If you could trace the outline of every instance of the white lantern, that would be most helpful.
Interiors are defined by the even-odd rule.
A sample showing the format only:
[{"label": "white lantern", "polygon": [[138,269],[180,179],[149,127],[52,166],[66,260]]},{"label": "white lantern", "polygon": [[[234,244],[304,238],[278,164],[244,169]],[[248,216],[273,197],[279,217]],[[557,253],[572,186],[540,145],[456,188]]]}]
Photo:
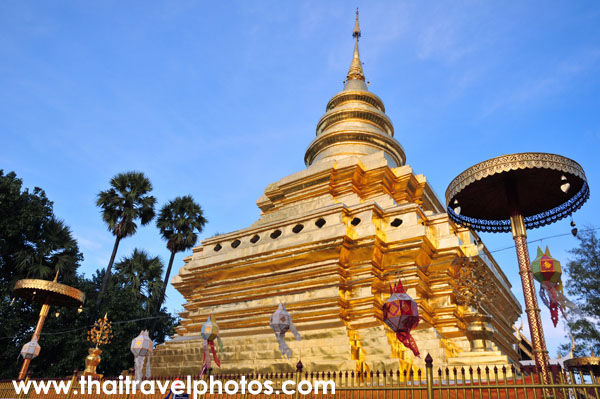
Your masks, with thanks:
[{"label": "white lantern", "polygon": [[146,361],[146,369],[145,378],[150,378],[151,371],[150,368],[150,358],[153,352],[154,342],[150,339],[148,330],[143,330],[137,337],[133,339],[130,348],[135,360],[135,378],[138,382],[143,378],[142,372],[145,359]]},{"label": "white lantern", "polygon": [[271,315],[270,324],[276,335],[281,353],[288,358],[290,357],[292,352],[290,347],[285,342],[285,334],[289,329],[297,340],[301,340],[301,336],[297,331],[292,321],[290,314],[287,312],[285,304],[279,304],[278,309]]},{"label": "white lantern", "polygon": [[30,342],[26,343],[21,350],[20,354],[24,359],[28,359],[30,360],[38,356],[40,352],[41,348],[41,347],[38,343],[36,338],[33,338]]}]

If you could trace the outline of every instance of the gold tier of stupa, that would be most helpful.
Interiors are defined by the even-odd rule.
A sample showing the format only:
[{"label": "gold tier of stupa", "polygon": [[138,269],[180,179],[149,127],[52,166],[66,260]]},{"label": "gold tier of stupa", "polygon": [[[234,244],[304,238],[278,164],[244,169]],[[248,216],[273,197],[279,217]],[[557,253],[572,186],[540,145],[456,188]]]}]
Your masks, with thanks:
[{"label": "gold tier of stupa", "polygon": [[[212,312],[220,328],[224,349],[219,372],[292,371],[299,359],[308,371],[393,369],[423,366],[425,354],[430,353],[436,365],[502,365],[518,361],[513,325],[521,313],[521,307],[511,292],[511,285],[493,258],[472,232],[453,223],[446,214],[443,206],[423,175],[417,174],[406,164],[404,151],[394,136],[393,122],[386,116],[383,102],[367,88],[358,49],[360,33],[358,14],[353,35],[355,43],[353,57],[343,90],[331,98],[326,107],[326,112],[317,124],[316,137],[306,151],[305,161],[307,168],[269,185],[257,203],[261,211],[260,219],[247,228],[206,239],[192,253],[171,283],[186,299],[181,323],[172,339],[156,348],[152,360],[152,374],[157,376],[199,374],[203,363],[201,327]],[[418,359],[397,340],[394,334],[382,321],[382,305],[389,296],[390,284],[402,281],[409,295],[418,302],[421,322],[412,333],[422,355]],[[498,287],[498,294],[483,303],[480,311],[457,305],[454,293],[460,258],[479,259],[490,279]],[[287,341],[293,352],[292,358],[286,360],[279,351],[276,338],[268,320],[280,303],[285,303],[302,338],[297,342],[288,334]]]}]

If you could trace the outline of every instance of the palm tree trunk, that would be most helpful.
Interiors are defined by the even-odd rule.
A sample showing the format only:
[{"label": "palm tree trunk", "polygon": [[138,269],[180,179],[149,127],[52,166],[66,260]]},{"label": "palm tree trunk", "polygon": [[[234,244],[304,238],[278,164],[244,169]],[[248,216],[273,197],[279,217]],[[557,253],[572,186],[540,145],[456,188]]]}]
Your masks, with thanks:
[{"label": "palm tree trunk", "polygon": [[116,256],[117,251],[121,238],[117,236],[109,263],[105,271],[103,278],[102,285],[97,298],[96,303],[96,312],[99,310],[105,290],[106,290],[111,274],[111,270]]},{"label": "palm tree trunk", "polygon": [[[158,316],[163,302],[164,301],[165,293],[169,279],[172,266],[176,252],[171,250],[171,254],[168,265],[160,295],[159,294],[159,299],[155,307],[153,314],[154,317]],[[152,334],[156,334],[154,331],[158,320],[156,317],[153,322],[152,329]]]}]

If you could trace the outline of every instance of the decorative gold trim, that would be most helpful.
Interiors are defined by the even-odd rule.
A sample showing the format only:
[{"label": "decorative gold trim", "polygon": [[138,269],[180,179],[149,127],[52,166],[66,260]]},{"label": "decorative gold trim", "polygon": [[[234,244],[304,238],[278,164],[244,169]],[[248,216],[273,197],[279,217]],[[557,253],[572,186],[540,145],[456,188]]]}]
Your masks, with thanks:
[{"label": "decorative gold trim", "polygon": [[451,182],[446,191],[446,209],[449,216],[454,222],[474,230],[492,232],[511,232],[511,223],[508,214],[506,219],[496,220],[475,218],[465,214],[457,214],[450,205],[460,192],[468,186],[490,176],[512,171],[528,169],[551,169],[580,178],[582,183],[581,188],[562,204],[551,209],[541,209],[539,214],[524,216],[524,224],[527,229],[540,227],[552,223],[569,215],[581,207],[589,197],[589,189],[583,169],[579,164],[568,158],[556,154],[538,153],[517,153],[519,154],[506,155],[494,158],[475,165],[463,172]]},{"label": "decorative gold trim", "polygon": [[564,362],[565,366],[569,368],[575,368],[584,370],[593,367],[597,368],[600,367],[600,357],[594,356],[589,356],[587,357],[582,357],[569,359]]},{"label": "decorative gold trim", "polygon": [[384,105],[382,101],[379,97],[374,94],[370,92],[350,92],[342,91],[333,97],[329,102],[326,107],[326,111],[330,111],[343,103],[356,101],[365,103],[369,105],[373,106],[385,114],[385,109]]},{"label": "decorative gold trim", "polygon": [[15,294],[23,298],[29,299],[42,303],[46,302],[51,305],[68,306],[78,306],[84,302],[85,298],[85,294],[81,291],[72,287],[59,283],[51,281],[38,279],[23,279],[16,282],[13,290]]},{"label": "decorative gold trim", "polygon": [[382,112],[377,109],[342,109],[340,110],[332,110],[323,115],[319,122],[317,124],[316,132],[317,136],[334,124],[345,120],[356,119],[361,119],[372,122],[386,134],[393,137],[394,135],[394,129],[391,120]]},{"label": "decorative gold trim", "polygon": [[360,132],[344,132],[340,133],[333,133],[318,137],[311,143],[306,151],[304,160],[306,165],[311,165],[318,153],[328,146],[335,144],[347,142],[363,142],[371,144],[383,150],[387,150],[396,160],[399,166],[405,165],[406,159],[404,152],[400,144],[393,138],[374,133]]},{"label": "decorative gold trim", "polygon": [[519,170],[531,168],[543,168],[556,170],[575,175],[586,181],[585,174],[582,167],[576,162],[568,158],[559,155],[546,153],[517,153],[493,158],[477,164],[469,168],[456,177],[450,184],[446,191],[446,205],[447,207],[452,199],[467,186],[486,177],[513,170]]}]

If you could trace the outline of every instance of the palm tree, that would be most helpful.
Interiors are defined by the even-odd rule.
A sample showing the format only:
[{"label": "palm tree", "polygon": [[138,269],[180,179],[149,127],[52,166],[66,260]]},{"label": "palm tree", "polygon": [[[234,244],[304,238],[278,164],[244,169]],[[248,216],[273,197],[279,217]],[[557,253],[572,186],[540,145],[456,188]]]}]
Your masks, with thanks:
[{"label": "palm tree", "polygon": [[110,260],[104,274],[101,288],[96,301],[96,310],[98,310],[102,302],[102,298],[111,275],[111,271],[120,241],[124,238],[135,234],[137,227],[136,222],[139,218],[141,225],[147,225],[153,218],[155,214],[154,209],[156,199],[148,194],[152,189],[152,185],[147,177],[141,172],[132,171],[118,174],[112,178],[110,182],[111,188],[98,194],[96,205],[102,209],[102,217],[108,228],[116,238]]},{"label": "palm tree", "polygon": [[79,251],[77,243],[72,234],[68,226],[54,216],[51,216],[47,221],[43,223],[40,229],[38,238],[34,241],[29,241],[25,243],[25,248],[16,254],[16,261],[17,269],[24,273],[29,277],[47,279],[52,278],[58,271],[61,281],[69,281],[75,277],[76,270],[83,257]]},{"label": "palm tree", "polygon": [[163,238],[167,241],[167,247],[171,253],[163,285],[160,296],[154,311],[155,315],[159,312],[164,300],[165,292],[168,283],[173,262],[176,253],[191,249],[195,244],[197,240],[196,230],[199,234],[207,221],[203,216],[203,212],[201,206],[196,204],[191,196],[178,197],[164,205],[161,210],[157,219],[157,225]]},{"label": "palm tree", "polygon": [[124,258],[115,264],[115,277],[117,276],[120,283],[131,290],[138,299],[144,299],[146,309],[149,313],[151,307],[156,301],[158,292],[158,288],[162,286],[162,282],[161,278],[164,265],[158,256],[152,257],[145,251],[136,248],[130,256]]}]

